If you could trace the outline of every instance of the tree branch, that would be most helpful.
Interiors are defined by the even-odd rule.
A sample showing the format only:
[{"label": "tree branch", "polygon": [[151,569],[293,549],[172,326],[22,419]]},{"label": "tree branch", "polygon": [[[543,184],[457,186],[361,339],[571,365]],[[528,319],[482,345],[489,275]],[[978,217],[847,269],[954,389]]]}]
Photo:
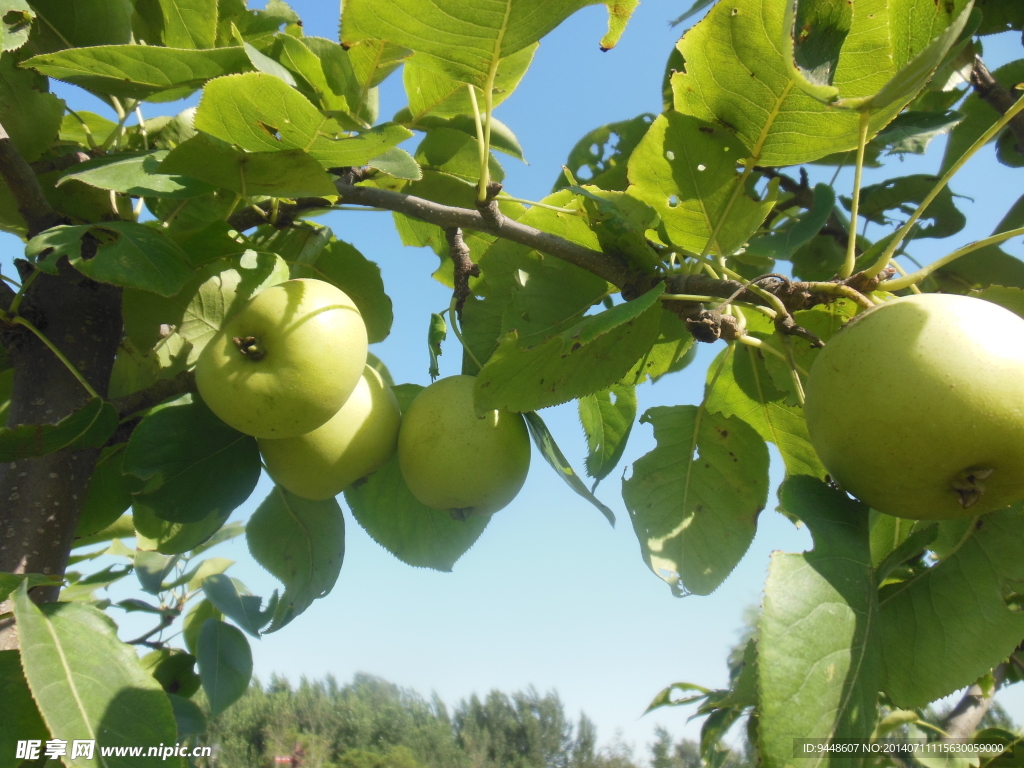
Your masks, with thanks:
[{"label": "tree branch", "polygon": [[117,410],[119,417],[123,419],[137,412],[153,407],[170,398],[196,391],[195,378],[194,372],[190,370],[181,372],[172,378],[159,380],[147,388],[110,401]]},{"label": "tree branch", "polygon": [[[1005,114],[1014,104],[1017,100],[1014,95],[994,78],[980,57],[976,57],[970,78],[971,85],[980,98],[987,103],[1001,115]],[[1024,155],[1024,114],[1019,114],[1010,121],[1008,126],[1014,135],[1018,151]]]},{"label": "tree branch", "polygon": [[0,124],[0,175],[7,184],[17,204],[18,209],[28,226],[28,236],[32,237],[47,229],[62,223],[63,219],[52,207],[44,196],[41,185],[31,167],[16,149],[4,127]]},{"label": "tree branch", "polygon": [[[989,710],[994,699],[994,695],[1001,685],[1006,675],[1006,661],[996,667],[993,671],[994,684],[992,695],[987,695],[980,685],[976,684],[971,685],[958,703],[943,721],[941,726],[950,739],[966,739],[972,736]],[[1020,651],[1020,646],[1014,652]]]}]

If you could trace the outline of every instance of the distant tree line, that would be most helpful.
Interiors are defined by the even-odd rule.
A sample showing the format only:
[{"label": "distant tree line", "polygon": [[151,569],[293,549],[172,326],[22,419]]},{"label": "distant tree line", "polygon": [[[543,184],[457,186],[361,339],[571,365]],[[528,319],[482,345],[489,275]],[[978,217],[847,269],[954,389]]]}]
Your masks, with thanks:
[{"label": "distant tree line", "polygon": [[296,686],[275,675],[265,687],[256,681],[237,704],[211,721],[203,742],[217,748],[211,766],[218,768],[269,768],[277,758],[289,758],[301,768],[648,768],[700,768],[699,746],[686,738],[674,743],[668,731],[659,728],[648,759],[635,758],[632,747],[619,743],[599,748],[596,725],[583,713],[575,723],[567,714],[556,692],[541,694],[532,688],[510,694],[494,690],[482,698],[474,695],[451,710],[435,695],[429,699],[367,674],[357,674],[351,682],[341,686],[331,675],[320,681],[303,680]]}]

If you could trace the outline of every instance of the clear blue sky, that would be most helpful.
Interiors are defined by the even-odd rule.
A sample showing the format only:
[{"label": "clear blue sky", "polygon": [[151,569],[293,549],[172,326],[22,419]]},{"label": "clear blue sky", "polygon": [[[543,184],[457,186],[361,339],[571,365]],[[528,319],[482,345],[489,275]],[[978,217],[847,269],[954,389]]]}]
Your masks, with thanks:
[{"label": "clear blue sky", "polygon": [[[727,682],[725,655],[741,631],[744,608],[758,604],[771,550],[801,551],[810,538],[769,507],[762,515],[755,543],[734,573],[713,596],[678,599],[645,567],[619,493],[621,472],[654,446],[649,425],[635,429],[621,466],[597,492],[620,520],[612,530],[597,511],[569,491],[537,455],[523,493],[494,519],[474,548],[447,575],[409,567],[387,554],[347,515],[347,557],[335,590],[281,632],[253,643],[256,674],[266,680],[274,671],[295,680],[331,673],[343,681],[357,671],[372,673],[425,694],[435,691],[448,703],[492,689],[557,689],[571,717],[583,709],[598,724],[601,741],[608,742],[618,730],[641,754],[659,722],[676,735],[698,736],[699,722],[686,723],[687,710],[667,710],[639,719],[652,697],[671,681],[690,681],[713,687]],[[597,47],[607,22],[603,5],[583,10],[547,37],[518,91],[495,112],[518,135],[530,165],[500,156],[507,173],[506,190],[518,197],[538,200],[546,194],[576,140],[595,126],[659,110],[663,65],[680,32],[667,24],[690,3],[650,0],[641,5],[617,49],[602,54]],[[389,365],[396,381],[428,384],[426,334],[429,313],[448,308],[450,292],[429,278],[438,261],[429,250],[402,248],[387,213],[339,213],[320,219],[381,265],[396,312],[391,337],[372,350]],[[997,164],[987,151],[953,185],[971,222],[963,233],[946,241],[923,241],[911,251],[925,263],[961,244],[989,234],[1021,189],[1019,175]],[[653,406],[700,402],[705,366],[717,349],[705,348],[689,370],[640,389],[640,411]],[[562,406],[542,412],[567,456],[580,471],[586,446],[573,406]],[[266,597],[278,584],[251,561],[241,539],[214,552],[240,562],[229,572]],[[309,0],[294,1],[308,34],[337,39],[337,5]],[[399,74],[382,86],[381,116],[391,115],[405,103]],[[897,164],[889,173],[931,172],[938,167],[943,142],[937,141],[925,159]],[[1022,53],[1017,39],[1005,35],[988,43],[992,66]],[[1024,692],[1012,690],[1000,697],[1018,720],[1024,719]],[[458,373],[460,355],[452,339],[442,359],[442,375]],[[247,518],[271,488],[265,479],[235,517]],[[3,262],[20,254],[20,244],[8,236],[2,242]],[[85,103],[77,90],[58,85],[58,93],[76,105]],[[836,189],[848,195],[852,178],[844,171]],[[118,617],[127,635],[143,625]],[[166,105],[146,105],[148,118]]]}]

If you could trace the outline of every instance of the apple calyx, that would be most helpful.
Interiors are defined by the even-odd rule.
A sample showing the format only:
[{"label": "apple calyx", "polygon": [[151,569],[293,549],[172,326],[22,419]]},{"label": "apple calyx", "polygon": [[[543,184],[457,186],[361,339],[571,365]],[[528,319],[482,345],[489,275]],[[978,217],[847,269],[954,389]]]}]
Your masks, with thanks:
[{"label": "apple calyx", "polygon": [[994,468],[984,468],[980,469],[967,469],[962,471],[951,481],[951,489],[958,494],[960,504],[965,509],[970,507],[979,500],[986,490],[982,481],[990,477],[994,473]]},{"label": "apple calyx", "polygon": [[245,337],[232,337],[232,341],[238,350],[242,355],[255,362],[260,360],[264,357],[266,353],[259,340],[253,336]]}]

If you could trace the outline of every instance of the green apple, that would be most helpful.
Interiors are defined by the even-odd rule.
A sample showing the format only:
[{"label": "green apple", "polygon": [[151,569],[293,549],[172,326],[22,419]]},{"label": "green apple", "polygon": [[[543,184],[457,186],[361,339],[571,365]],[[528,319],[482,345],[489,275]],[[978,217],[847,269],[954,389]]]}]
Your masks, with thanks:
[{"label": "green apple", "polygon": [[805,413],[811,441],[832,478],[846,490],[880,512],[910,519],[949,519],[985,513],[1024,499],[1024,319],[993,303],[960,295],[922,294],[892,300],[862,314],[834,335],[814,361],[807,380]]},{"label": "green apple", "polygon": [[352,394],[337,413],[322,426],[306,434],[286,439],[259,439],[258,444],[270,475],[277,483],[298,496],[312,500],[332,499],[356,480],[373,472],[391,459],[396,449],[401,417],[399,405],[394,395],[376,370],[366,365],[364,373]]},{"label": "green apple", "polygon": [[254,297],[210,340],[198,358],[195,371],[197,387],[204,401],[217,416],[240,432],[262,438],[287,438],[307,433],[322,425],[338,411],[355,388],[363,372],[367,354],[367,334],[361,315],[352,300],[342,291],[326,282],[299,278],[265,289]]},{"label": "green apple", "polygon": [[452,511],[456,517],[492,514],[509,504],[519,492],[527,476],[530,460],[530,440],[524,418],[519,414],[493,410],[481,418],[476,414],[474,403],[475,377],[462,375],[440,379],[422,391],[411,404],[404,415],[398,441],[398,457],[401,473],[413,495],[425,506]]}]

